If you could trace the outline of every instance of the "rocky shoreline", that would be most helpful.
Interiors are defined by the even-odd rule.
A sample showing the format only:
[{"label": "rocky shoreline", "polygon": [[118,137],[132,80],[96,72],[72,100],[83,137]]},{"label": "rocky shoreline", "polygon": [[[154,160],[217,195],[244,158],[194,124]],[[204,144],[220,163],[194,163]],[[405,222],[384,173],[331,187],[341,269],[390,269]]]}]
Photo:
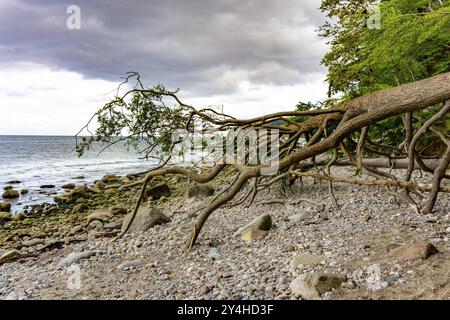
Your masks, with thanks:
[{"label": "rocky shoreline", "polygon": [[[305,178],[303,186],[297,185],[285,196],[277,187],[260,194],[252,207],[239,206],[217,210],[207,222],[193,251],[183,255],[186,241],[196,220],[197,211],[225,186],[224,181],[228,179],[225,172],[210,186],[194,186],[182,176],[174,175],[156,179],[149,187],[145,197],[149,199],[139,211],[138,216],[126,236],[114,242],[110,242],[120,231],[137,198],[137,188],[121,188],[135,181],[128,177],[106,176],[90,185],[65,185],[66,193],[55,196],[55,203],[33,206],[25,213],[10,215],[8,206],[0,203],[0,299],[330,299],[450,299],[450,195],[441,194],[433,215],[418,215],[407,205],[388,196],[381,187],[367,187],[335,184],[335,193],[340,205],[340,210],[335,209],[328,194],[328,184]],[[288,203],[304,197],[323,204],[324,208],[305,202],[296,205],[260,204],[262,200],[280,199]],[[342,175],[353,174],[346,168],[335,168]],[[75,287],[70,285],[75,276],[79,283]]]}]

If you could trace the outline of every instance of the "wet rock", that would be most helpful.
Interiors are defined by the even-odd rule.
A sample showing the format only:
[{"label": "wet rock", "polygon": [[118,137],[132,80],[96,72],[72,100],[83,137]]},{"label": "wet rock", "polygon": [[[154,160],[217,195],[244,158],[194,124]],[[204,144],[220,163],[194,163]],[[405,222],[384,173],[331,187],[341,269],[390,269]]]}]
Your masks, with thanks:
[{"label": "wet rock", "polygon": [[127,270],[133,268],[135,268],[143,266],[144,263],[140,260],[134,260],[130,261],[127,261],[121,264],[117,267],[117,269],[122,270]]},{"label": "wet rock", "polygon": [[[157,225],[164,224],[170,222],[170,219],[162,213],[159,209],[155,208],[140,207],[127,233],[133,233],[141,231],[143,232]],[[122,227],[122,232],[124,231],[126,226],[131,219],[132,212],[126,216],[123,222]]]},{"label": "wet rock", "polygon": [[18,180],[11,180],[6,182],[8,184],[21,184],[22,182]]},{"label": "wet rock", "polygon": [[30,193],[29,192],[29,190],[27,189],[21,189],[20,194],[23,195]]},{"label": "wet rock", "polygon": [[119,179],[120,178],[116,176],[111,174],[106,174],[108,175],[103,176],[101,180],[104,183],[108,184],[112,183],[116,183]]},{"label": "wet rock", "polygon": [[2,189],[5,191],[13,189],[13,186],[6,186]]},{"label": "wet rock", "polygon": [[88,206],[84,203],[80,203],[76,205],[75,205],[72,210],[72,214],[75,214],[80,213],[88,209]]},{"label": "wet rock", "polygon": [[151,198],[153,200],[158,200],[162,197],[166,197],[166,198],[171,196],[171,192],[169,187],[166,183],[162,183],[158,185],[147,190],[146,191],[145,195],[147,198]]},{"label": "wet rock", "polygon": [[0,212],[10,212],[11,210],[11,204],[6,202],[0,202]]},{"label": "wet rock", "polygon": [[62,267],[71,265],[77,263],[83,259],[87,259],[94,255],[98,253],[98,251],[85,251],[83,252],[74,252],[70,254],[66,257],[61,260],[58,264],[58,267]]},{"label": "wet rock", "polygon": [[56,186],[51,184],[47,184],[45,185],[41,185],[40,188],[43,189],[52,189],[56,187]]},{"label": "wet rock", "polygon": [[419,242],[412,244],[404,245],[392,250],[392,253],[397,260],[402,261],[411,261],[420,259],[425,260],[430,256],[439,252],[436,247],[434,247],[431,243],[427,242]]},{"label": "wet rock", "polygon": [[89,215],[87,216],[86,221],[87,219],[87,224],[89,224],[93,221],[97,221],[95,220],[102,221],[108,221],[114,216],[112,211],[110,209],[102,208],[96,210]]},{"label": "wet rock", "polygon": [[209,197],[214,195],[215,191],[215,190],[212,186],[206,185],[194,185],[189,187],[188,194],[188,198],[204,198]]},{"label": "wet rock", "polygon": [[322,273],[308,273],[300,276],[293,280],[289,286],[293,294],[300,296],[306,300],[317,300],[321,299],[321,295],[332,290],[332,289],[339,288],[343,282],[345,282],[347,279],[346,275],[342,274]]},{"label": "wet rock", "polygon": [[54,201],[58,204],[62,204],[60,205],[74,203],[80,199],[88,199],[90,196],[92,192],[91,188],[90,190],[86,185],[82,186],[79,186],[72,190],[69,194],[59,195],[54,198]]},{"label": "wet rock", "polygon": [[249,232],[247,231],[256,230],[268,231],[272,226],[272,219],[270,215],[269,214],[265,214],[256,218],[246,225],[235,232],[235,235],[243,234]]},{"label": "wet rock", "polygon": [[64,189],[75,189],[76,185],[73,183],[69,183],[64,185],[61,187]]},{"label": "wet rock", "polygon": [[19,198],[20,195],[19,194],[16,190],[12,189],[10,189],[6,190],[3,194],[2,197],[6,199],[14,199]]},{"label": "wet rock", "polygon": [[0,212],[0,225],[1,225],[12,220],[12,215],[8,212]]},{"label": "wet rock", "polygon": [[23,213],[19,213],[12,215],[11,218],[12,221],[21,221],[27,218],[27,216]]},{"label": "wet rock", "polygon": [[313,266],[321,264],[325,259],[321,256],[308,254],[302,254],[295,257],[291,260],[291,265],[296,266],[302,265],[307,266]]}]

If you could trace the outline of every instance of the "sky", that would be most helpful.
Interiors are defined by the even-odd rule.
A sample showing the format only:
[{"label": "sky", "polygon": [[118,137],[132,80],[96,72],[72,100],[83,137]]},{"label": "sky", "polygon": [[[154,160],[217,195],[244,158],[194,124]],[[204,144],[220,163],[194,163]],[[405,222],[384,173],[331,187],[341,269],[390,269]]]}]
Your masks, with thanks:
[{"label": "sky", "polygon": [[[73,135],[80,129],[93,113],[110,99],[127,71],[138,71],[146,85],[151,86],[161,83],[170,89],[181,88],[180,96],[185,102],[200,108],[212,105],[224,105],[224,112],[243,118],[284,110],[292,110],[299,101],[317,101],[325,98],[327,90],[325,80],[326,70],[319,62],[328,49],[325,40],[319,37],[316,30],[325,19],[319,9],[321,0],[169,0],[165,1],[157,0],[0,0],[0,135],[11,134]],[[71,5],[76,5],[81,11],[71,11]]]}]

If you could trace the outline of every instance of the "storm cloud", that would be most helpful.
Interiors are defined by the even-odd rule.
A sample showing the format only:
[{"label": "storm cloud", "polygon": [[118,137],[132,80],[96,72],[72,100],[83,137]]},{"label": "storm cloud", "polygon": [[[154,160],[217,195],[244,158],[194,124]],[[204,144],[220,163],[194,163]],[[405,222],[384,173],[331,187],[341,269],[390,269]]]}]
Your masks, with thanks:
[{"label": "storm cloud", "polygon": [[[237,91],[239,81],[245,80],[254,84],[275,85],[291,85],[307,82],[311,75],[324,72],[319,62],[325,51],[326,47],[315,31],[324,19],[318,8],[321,1],[285,0],[281,1],[265,0],[179,0],[171,1],[139,0],[130,1],[86,0],[79,1],[43,0],[0,0],[0,63],[32,62],[63,70],[74,71],[87,77],[115,81],[126,72],[131,70],[140,72],[148,84],[163,83],[172,88],[179,87],[199,95],[226,94]],[[67,7],[74,4],[81,8],[81,30],[66,29]]]}]

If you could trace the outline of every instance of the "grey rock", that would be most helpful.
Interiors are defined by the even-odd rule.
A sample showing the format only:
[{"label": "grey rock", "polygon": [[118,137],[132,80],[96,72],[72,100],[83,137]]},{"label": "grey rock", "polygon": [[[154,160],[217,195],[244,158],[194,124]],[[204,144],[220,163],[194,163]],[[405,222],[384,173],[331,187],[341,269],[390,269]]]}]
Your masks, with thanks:
[{"label": "grey rock", "polygon": [[106,229],[111,230],[116,229],[121,227],[120,223],[116,222],[111,222],[106,224],[105,224],[102,226]]},{"label": "grey rock", "polygon": [[220,256],[219,252],[217,248],[210,248],[207,254],[207,256],[214,259],[218,259]]},{"label": "grey rock", "polygon": [[33,239],[23,242],[23,246],[28,247],[32,247],[40,244],[44,244],[44,240],[42,239],[35,238],[37,239]]},{"label": "grey rock", "polygon": [[144,263],[140,260],[133,260],[131,261],[127,261],[121,264],[117,267],[117,269],[122,270],[126,270],[132,268],[136,268],[142,266],[143,266]]},{"label": "grey rock", "polygon": [[246,225],[235,232],[234,236],[241,234],[241,235],[246,233],[250,231],[258,230],[267,231],[272,227],[272,219],[270,215],[271,214],[265,214],[256,218]]},{"label": "grey rock", "polygon": [[321,295],[334,289],[340,287],[342,283],[346,281],[347,279],[346,275],[342,274],[322,273],[308,273],[300,276],[293,280],[289,286],[293,294],[300,296],[306,300],[321,300]]},{"label": "grey rock", "polygon": [[302,212],[293,215],[289,217],[290,223],[292,225],[301,224],[306,222],[312,218],[314,214],[310,212]]},{"label": "grey rock", "polygon": [[169,197],[171,196],[171,192],[169,186],[165,183],[161,183],[163,184],[160,184],[147,190],[145,194],[146,198],[150,198],[153,200],[157,200],[161,198],[162,197]]},{"label": "grey rock", "polygon": [[85,251],[83,252],[75,252],[71,253],[66,257],[61,260],[58,264],[59,268],[77,263],[83,259],[87,259],[94,255],[98,253],[98,251]]},{"label": "grey rock", "polygon": [[[155,208],[140,207],[137,212],[136,216],[127,232],[130,233],[143,232],[157,225],[164,224],[170,222],[170,219],[162,213],[159,209]],[[126,226],[130,221],[132,216],[132,212],[126,216],[122,224],[122,232],[124,231]]]},{"label": "grey rock", "polygon": [[205,198],[214,195],[215,191],[215,190],[212,186],[206,185],[194,185],[190,187],[188,191],[188,198],[195,198],[193,197],[201,198]]}]

